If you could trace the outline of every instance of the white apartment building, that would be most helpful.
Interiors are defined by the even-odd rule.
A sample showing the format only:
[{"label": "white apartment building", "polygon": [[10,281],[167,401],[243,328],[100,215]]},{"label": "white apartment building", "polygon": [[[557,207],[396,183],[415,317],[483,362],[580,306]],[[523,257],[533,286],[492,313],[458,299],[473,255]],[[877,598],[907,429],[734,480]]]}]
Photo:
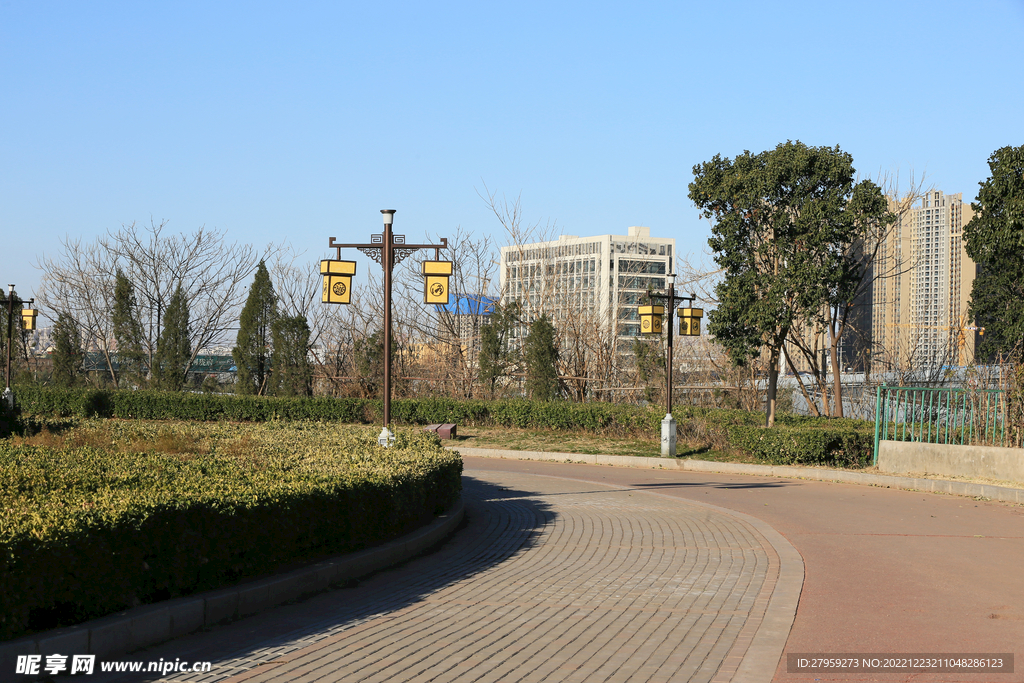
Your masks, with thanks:
[{"label": "white apartment building", "polygon": [[628,227],[627,235],[606,235],[587,237],[564,235],[552,241],[502,247],[500,261],[500,290],[503,301],[521,301],[527,321],[546,312],[556,323],[570,316],[588,315],[618,337],[636,337],[639,333],[638,307],[645,292],[649,289],[660,292],[665,290],[665,275],[673,271],[675,239],[651,237],[650,227]]},{"label": "white apartment building", "polygon": [[973,361],[975,334],[967,313],[976,266],[964,250],[962,231],[973,215],[970,205],[963,202],[961,193],[947,195],[939,191],[929,191],[919,205],[906,212],[881,249],[876,261],[872,298],[872,337],[873,357],[883,368],[912,367],[920,368],[951,364],[963,365]]}]

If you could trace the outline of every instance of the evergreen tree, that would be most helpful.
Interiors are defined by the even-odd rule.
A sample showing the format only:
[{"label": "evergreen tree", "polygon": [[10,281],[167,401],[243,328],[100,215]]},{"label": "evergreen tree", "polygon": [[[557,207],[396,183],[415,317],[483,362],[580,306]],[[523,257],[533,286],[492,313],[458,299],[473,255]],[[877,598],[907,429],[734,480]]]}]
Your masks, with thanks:
[{"label": "evergreen tree", "polygon": [[765,425],[772,427],[775,421],[779,363],[784,342],[794,328],[813,323],[821,325],[823,312],[852,301],[863,275],[863,266],[847,256],[862,233],[861,225],[890,221],[880,189],[868,180],[857,182],[851,156],[837,148],[813,147],[790,141],[758,155],[745,152],[732,160],[718,156],[693,168],[695,180],[689,186],[689,196],[705,217],[713,221],[709,244],[724,275],[715,290],[720,303],[709,315],[708,330],[727,351],[733,364],[744,365],[751,359],[766,354],[768,373]]},{"label": "evergreen tree", "polygon": [[546,314],[534,320],[524,344],[524,353],[526,368],[526,393],[531,399],[545,401],[551,400],[559,396],[559,383],[557,375],[557,363],[559,355],[554,328]]},{"label": "evergreen tree", "polygon": [[666,360],[661,347],[661,338],[656,338],[652,340],[636,338],[633,343],[633,352],[639,384],[643,387],[643,397],[649,403],[660,402],[666,381],[665,374]]},{"label": "evergreen tree", "polygon": [[241,394],[265,394],[271,367],[272,326],[277,316],[277,298],[265,263],[261,260],[257,267],[256,273],[239,320],[239,329],[233,354],[237,370],[237,392]]},{"label": "evergreen tree", "polygon": [[512,330],[519,320],[519,304],[514,302],[506,307],[494,306],[488,317],[487,324],[481,328],[481,347],[479,357],[480,379],[489,389],[490,397],[494,399],[498,380],[506,375],[509,368],[515,365],[515,360],[510,353],[508,341]]},{"label": "evergreen tree", "polygon": [[981,183],[976,203],[971,204],[976,214],[963,230],[966,253],[980,266],[973,282],[969,311],[976,325],[985,328],[981,341],[980,355],[987,358],[1021,349],[1024,345],[1024,146],[999,148],[989,157],[990,177]]},{"label": "evergreen tree", "polygon": [[79,381],[82,375],[83,354],[81,348],[80,332],[74,319],[66,313],[60,313],[54,327],[52,340],[54,349],[52,355],[52,368],[51,383],[58,387],[69,388],[75,386]]},{"label": "evergreen tree", "polygon": [[353,347],[354,365],[359,378],[361,388],[364,396],[369,397],[376,397],[382,385],[384,370],[384,341],[382,331],[378,330],[371,335],[354,340]]},{"label": "evergreen tree", "polygon": [[143,330],[138,318],[138,308],[133,286],[129,279],[118,269],[116,275],[113,312],[112,317],[113,331],[117,346],[118,379],[120,383],[126,381],[136,384],[141,384],[145,376],[145,354],[143,350]]},{"label": "evergreen tree", "polygon": [[275,396],[307,396],[311,394],[312,373],[308,357],[310,330],[305,316],[300,315],[288,317],[279,317],[272,323],[273,354],[272,359],[272,382]]},{"label": "evergreen tree", "polygon": [[164,326],[157,343],[157,350],[154,362],[158,385],[163,389],[178,391],[184,387],[191,359],[191,351],[189,331],[189,316],[188,303],[179,283],[169,302],[164,317]]}]

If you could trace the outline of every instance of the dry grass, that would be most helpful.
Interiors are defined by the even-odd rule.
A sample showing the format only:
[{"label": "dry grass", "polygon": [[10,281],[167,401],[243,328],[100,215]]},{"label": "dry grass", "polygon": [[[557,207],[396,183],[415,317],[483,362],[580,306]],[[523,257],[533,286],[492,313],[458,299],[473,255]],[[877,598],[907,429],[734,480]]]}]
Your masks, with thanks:
[{"label": "dry grass", "polygon": [[210,452],[210,444],[208,440],[196,434],[186,433],[170,427],[161,428],[155,433],[130,434],[125,437],[114,432],[108,422],[99,424],[84,424],[72,429],[57,431],[52,431],[45,427],[37,434],[25,437],[17,436],[12,437],[12,443],[58,449],[87,447],[124,452],[143,452],[154,451],[179,456],[202,454]]}]

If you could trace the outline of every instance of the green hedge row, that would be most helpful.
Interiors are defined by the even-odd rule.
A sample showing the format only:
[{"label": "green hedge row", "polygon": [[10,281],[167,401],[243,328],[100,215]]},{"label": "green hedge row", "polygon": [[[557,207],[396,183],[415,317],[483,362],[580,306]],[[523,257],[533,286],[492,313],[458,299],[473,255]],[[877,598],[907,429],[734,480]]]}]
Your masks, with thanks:
[{"label": "green hedge row", "polygon": [[[36,386],[19,387],[16,395],[19,406],[25,413],[53,416],[108,417],[132,419],[224,420],[257,422],[276,420],[322,420],[372,424],[382,420],[382,401],[369,399],[315,397],[303,398],[263,397],[173,392],[84,389],[67,390]],[[399,424],[446,423],[513,426],[522,428],[541,427],[595,431],[609,429],[644,432],[659,426],[665,412],[659,407],[643,407],[603,403],[539,402],[523,400],[503,400],[495,401],[429,398],[393,400],[392,417]],[[762,425],[764,414],[738,410],[678,406],[673,413],[677,421],[700,420],[720,425]],[[781,414],[777,418],[777,425],[808,427],[835,426],[837,420]],[[839,422],[859,428],[866,422],[845,420]]]},{"label": "green hedge row", "polygon": [[[276,398],[149,391],[63,390],[28,386],[17,393],[18,401],[26,413],[59,416],[200,420],[264,421],[305,419],[370,424],[382,421],[382,405],[379,400],[319,398]],[[764,413],[738,410],[677,406],[674,411],[680,441],[690,444],[750,454],[762,461],[777,464],[809,463],[842,465],[867,464],[871,458],[864,454],[873,447],[873,422],[810,417],[787,414],[778,414],[775,430],[763,430]],[[485,401],[430,398],[392,401],[392,418],[399,424],[454,423],[464,425],[495,425],[523,428],[577,429],[639,436],[658,434],[664,413],[662,408],[599,403],[539,402],[520,400]]]},{"label": "green hedge row", "polygon": [[137,453],[87,447],[51,448],[0,442],[0,639],[10,639],[29,632],[74,623],[136,605],[213,588],[267,572],[297,559],[350,550],[400,535],[456,502],[461,489],[461,458],[443,449],[433,434],[400,434],[394,449],[377,447],[374,429],[347,429],[358,434],[328,443],[314,431],[306,446],[295,448],[301,437],[288,428],[276,430],[281,447],[263,451],[247,437],[233,450],[175,456],[157,452]]},{"label": "green hedge row", "polygon": [[847,427],[802,427],[767,429],[757,427],[736,425],[728,428],[730,448],[749,454],[767,464],[784,465],[803,464],[848,467],[863,467],[872,464],[874,440],[873,431],[858,430]]}]

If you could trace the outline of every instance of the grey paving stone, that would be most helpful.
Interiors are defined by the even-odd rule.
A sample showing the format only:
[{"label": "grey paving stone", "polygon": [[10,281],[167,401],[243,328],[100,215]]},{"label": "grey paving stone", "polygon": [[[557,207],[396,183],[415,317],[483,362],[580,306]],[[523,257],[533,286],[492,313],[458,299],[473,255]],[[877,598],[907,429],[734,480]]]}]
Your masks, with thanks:
[{"label": "grey paving stone", "polygon": [[779,556],[754,519],[645,492],[524,474],[469,472],[465,492],[468,525],[439,550],[396,569],[381,572],[360,583],[139,654],[138,659],[177,656],[215,662],[210,674],[166,677],[166,681],[280,683],[297,681],[424,682],[547,681],[712,680],[718,672],[735,672],[747,653],[774,593],[780,570]]}]

